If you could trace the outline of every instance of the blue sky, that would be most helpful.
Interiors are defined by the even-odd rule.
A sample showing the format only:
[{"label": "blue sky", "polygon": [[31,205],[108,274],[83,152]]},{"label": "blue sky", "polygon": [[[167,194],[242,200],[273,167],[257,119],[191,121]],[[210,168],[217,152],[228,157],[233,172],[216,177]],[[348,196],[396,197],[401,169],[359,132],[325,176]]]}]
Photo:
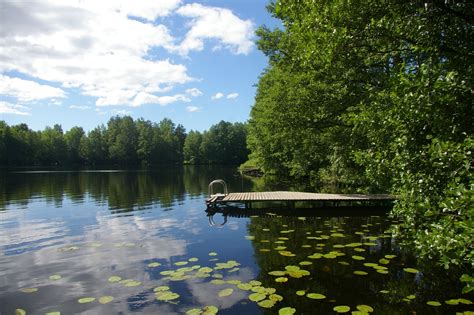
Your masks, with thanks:
[{"label": "blue sky", "polygon": [[204,130],[222,120],[234,122],[247,120],[253,103],[258,77],[267,64],[266,58],[255,46],[255,29],[264,24],[271,27],[279,25],[266,11],[267,0],[199,1],[162,0],[139,1],[117,0],[59,0],[15,1],[8,0],[0,2],[0,119],[11,125],[26,122],[34,131],[59,123],[67,130],[76,125],[88,130],[108,121],[111,116],[124,114],[157,122],[166,117],[190,130]]}]

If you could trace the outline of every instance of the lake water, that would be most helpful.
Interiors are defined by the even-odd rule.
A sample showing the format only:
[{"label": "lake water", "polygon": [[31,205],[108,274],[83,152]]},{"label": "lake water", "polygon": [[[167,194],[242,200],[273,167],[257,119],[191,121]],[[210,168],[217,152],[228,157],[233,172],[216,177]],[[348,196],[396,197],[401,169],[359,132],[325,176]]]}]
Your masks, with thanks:
[{"label": "lake water", "polygon": [[[302,213],[295,209],[292,216],[272,209],[253,211],[248,217],[242,209],[238,215],[230,216],[222,227],[210,226],[205,204],[208,182],[221,177],[227,182],[230,191],[252,191],[263,187],[251,180],[243,178],[231,168],[182,167],[151,171],[123,171],[117,170],[65,172],[61,171],[3,172],[0,176],[0,315],[13,314],[18,308],[29,314],[56,312],[63,314],[125,314],[132,313],[157,314],[213,314],[218,310],[219,314],[277,314],[294,308],[297,314],[335,314],[334,309],[356,311],[378,314],[451,314],[473,310],[472,295],[462,295],[457,273],[445,271],[430,265],[418,265],[412,255],[401,250],[390,231],[391,220],[384,215],[358,216],[337,214],[330,216],[316,209]],[[221,214],[214,214],[214,220],[219,224],[225,221]]]}]

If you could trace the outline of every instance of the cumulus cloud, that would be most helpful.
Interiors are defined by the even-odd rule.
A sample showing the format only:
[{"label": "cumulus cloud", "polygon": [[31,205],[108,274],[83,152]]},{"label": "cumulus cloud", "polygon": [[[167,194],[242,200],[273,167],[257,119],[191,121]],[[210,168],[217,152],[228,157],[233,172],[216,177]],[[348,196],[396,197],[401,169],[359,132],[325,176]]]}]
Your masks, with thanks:
[{"label": "cumulus cloud", "polygon": [[204,6],[200,4],[195,3],[182,6],[176,12],[182,16],[193,19],[189,25],[191,26],[182,43],[175,48],[181,55],[186,55],[191,51],[201,51],[204,47],[204,40],[213,39],[218,41],[217,47],[223,46],[229,49],[236,54],[248,54],[251,50],[253,46],[254,26],[250,20],[243,20],[233,14],[231,10],[221,8]]},{"label": "cumulus cloud", "polygon": [[46,85],[39,84],[33,81],[25,80],[18,78],[14,78],[0,74],[0,94],[10,96],[15,98],[21,102],[26,102],[36,100],[51,98],[62,98],[66,97],[65,92],[61,89]]},{"label": "cumulus cloud", "polygon": [[201,110],[201,108],[196,106],[187,106],[186,109],[188,112],[197,112]]},{"label": "cumulus cloud", "polygon": [[24,111],[24,110],[28,110],[30,108],[20,105],[16,105],[8,102],[0,101],[0,113],[2,114],[6,114],[25,115],[32,115],[29,113]]},{"label": "cumulus cloud", "polygon": [[[191,80],[184,65],[175,64],[168,60],[152,60],[147,56],[151,48],[160,47],[169,50],[175,49],[174,40],[166,26],[146,22],[153,21],[158,17],[170,14],[179,4],[180,0],[145,1],[135,2],[125,1],[61,1],[9,1],[2,3],[2,26],[0,30],[0,72],[17,71],[32,77],[61,84],[63,88],[78,88],[83,94],[97,98],[97,105],[113,105],[130,104],[140,92],[153,93],[160,92],[166,87],[182,84]],[[58,88],[55,97],[62,97]],[[142,20],[131,19],[130,16],[138,17]]]},{"label": "cumulus cloud", "polygon": [[217,93],[213,96],[210,98],[213,100],[219,99],[225,96],[224,95],[224,94],[220,92]]},{"label": "cumulus cloud", "polygon": [[199,89],[195,88],[190,88],[192,89],[188,89],[184,92],[187,92],[185,93],[193,97],[195,97],[199,96],[203,94]]},{"label": "cumulus cloud", "polygon": [[237,93],[231,93],[229,94],[228,94],[226,98],[229,99],[235,99],[240,95]]},{"label": "cumulus cloud", "polygon": [[136,107],[140,106],[144,104],[157,104],[163,106],[169,105],[169,104],[181,101],[182,102],[190,102],[191,100],[186,96],[182,94],[178,94],[171,96],[158,96],[151,94],[143,92],[139,92],[141,93],[137,94],[133,101],[132,106]]},{"label": "cumulus cloud", "polygon": [[68,107],[71,109],[86,110],[92,108],[89,106],[76,105],[72,105]]}]

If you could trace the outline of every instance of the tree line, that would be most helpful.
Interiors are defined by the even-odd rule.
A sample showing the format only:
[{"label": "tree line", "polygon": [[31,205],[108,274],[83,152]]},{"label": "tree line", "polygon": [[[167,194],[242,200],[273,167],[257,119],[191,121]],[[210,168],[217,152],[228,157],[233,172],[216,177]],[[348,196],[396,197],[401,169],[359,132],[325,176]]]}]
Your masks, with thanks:
[{"label": "tree line", "polygon": [[82,127],[74,127],[64,133],[61,126],[57,124],[40,131],[31,130],[26,124],[21,124],[10,126],[5,121],[0,121],[0,166],[12,167],[17,166],[106,165],[145,165],[149,166],[186,163],[203,164],[239,164],[246,160],[248,153],[246,146],[246,125],[241,123],[231,123],[222,121],[203,132],[195,131],[186,132],[185,128],[181,125],[176,125],[169,119],[164,119],[157,123],[142,119],[135,120],[129,116],[117,116],[110,118],[106,125],[99,126],[86,133]]},{"label": "tree line", "polygon": [[454,264],[474,265],[474,205],[473,160],[472,153],[474,148],[472,119],[474,58],[474,7],[470,1],[348,1],[276,0],[267,5],[269,12],[282,23],[283,27],[273,29],[263,26],[258,29],[258,48],[269,58],[269,65],[261,75],[257,87],[256,101],[250,113],[248,143],[253,163],[262,167],[265,172],[295,178],[368,192],[391,192],[399,197],[392,214],[401,221],[397,233],[403,241],[414,246],[421,257],[436,258],[447,268]]}]

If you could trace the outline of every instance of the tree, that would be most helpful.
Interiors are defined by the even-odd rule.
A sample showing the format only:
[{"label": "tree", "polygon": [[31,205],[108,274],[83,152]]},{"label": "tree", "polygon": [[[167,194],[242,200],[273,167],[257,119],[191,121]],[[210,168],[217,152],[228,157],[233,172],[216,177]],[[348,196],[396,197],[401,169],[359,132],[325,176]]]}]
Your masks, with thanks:
[{"label": "tree", "polygon": [[137,155],[138,133],[133,119],[129,116],[115,116],[108,121],[106,133],[109,157],[113,161],[119,163],[137,163]]},{"label": "tree", "polygon": [[185,140],[183,151],[184,155],[184,161],[194,164],[199,164],[203,161],[202,155],[200,149],[202,141],[203,136],[199,131],[195,131],[191,130],[188,134]]},{"label": "tree", "polygon": [[80,150],[81,141],[85,135],[85,133],[82,127],[73,127],[63,136],[66,142],[67,148],[67,158],[68,162],[75,164],[80,164],[82,161]]}]

